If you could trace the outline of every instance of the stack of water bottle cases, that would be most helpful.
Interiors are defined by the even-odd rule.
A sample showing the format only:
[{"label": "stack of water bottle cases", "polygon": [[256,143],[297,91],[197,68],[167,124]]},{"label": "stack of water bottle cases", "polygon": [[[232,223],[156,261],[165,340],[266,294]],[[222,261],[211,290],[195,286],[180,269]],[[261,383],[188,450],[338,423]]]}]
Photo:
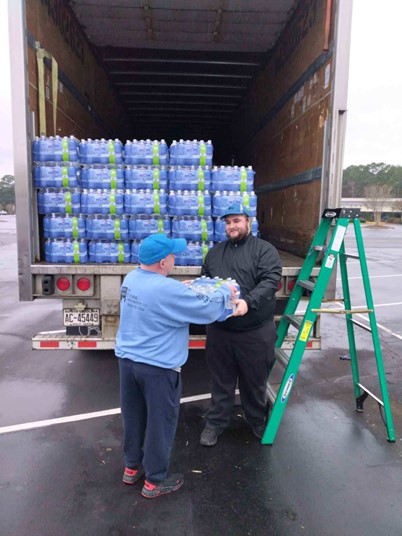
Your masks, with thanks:
[{"label": "stack of water bottle cases", "polygon": [[78,140],[74,137],[56,137],[36,137],[33,146],[33,171],[34,185],[38,193],[38,213],[43,216],[43,234],[45,241],[45,261],[55,263],[138,263],[138,251],[142,240],[153,233],[164,233],[170,237],[187,239],[187,250],[177,255],[175,265],[180,266],[200,266],[208,250],[213,244],[226,239],[224,221],[220,218],[234,201],[241,201],[249,210],[252,216],[252,232],[255,236],[258,231],[256,212],[257,199],[253,190],[255,173],[251,167],[212,166],[213,148],[211,141],[185,140],[173,141],[169,149],[165,141],[138,140],[128,141],[124,145],[118,140]]}]

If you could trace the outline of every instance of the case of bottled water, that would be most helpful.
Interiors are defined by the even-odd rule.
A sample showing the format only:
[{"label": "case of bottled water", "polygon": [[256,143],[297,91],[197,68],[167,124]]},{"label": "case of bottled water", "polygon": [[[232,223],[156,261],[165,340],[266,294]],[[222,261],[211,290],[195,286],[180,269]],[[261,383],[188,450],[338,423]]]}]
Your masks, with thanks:
[{"label": "case of bottled water", "polygon": [[80,169],[78,163],[72,163],[66,162],[65,164],[52,162],[54,163],[40,164],[36,164],[33,169],[34,185],[37,188],[76,188],[80,186]]},{"label": "case of bottled water", "polygon": [[127,140],[127,141],[124,147],[124,160],[126,164],[141,165],[163,165],[161,166],[167,165],[169,157],[168,152],[168,148],[165,140],[139,140],[133,139],[135,140]]},{"label": "case of bottled water", "polygon": [[86,219],[84,215],[78,214],[75,216],[71,214],[48,214],[43,217],[44,237],[47,238],[86,238]]},{"label": "case of bottled water", "polygon": [[83,239],[78,240],[72,239],[62,239],[48,238],[45,243],[45,261],[53,263],[62,263],[75,264],[88,262],[87,242]]},{"label": "case of bottled water", "polygon": [[86,238],[91,239],[122,240],[128,240],[129,236],[129,217],[125,215],[120,216],[112,215],[101,215],[97,214],[95,215],[88,215],[86,219]]},{"label": "case of bottled water", "polygon": [[170,164],[184,166],[182,165],[205,166],[212,167],[213,147],[211,140],[206,141],[202,140],[180,140],[178,141],[174,140],[170,147]]},{"label": "case of bottled water", "polygon": [[125,212],[132,215],[143,214],[150,214],[167,215],[167,196],[165,190],[137,189],[133,189],[131,190],[125,190],[124,201]]},{"label": "case of bottled water", "polygon": [[78,162],[78,140],[73,136],[68,137],[52,136],[48,137],[44,136],[36,137],[33,143],[33,158],[34,162]]},{"label": "case of bottled water", "polygon": [[153,214],[151,215],[141,215],[131,216],[129,223],[129,239],[143,239],[153,234],[161,233],[169,237],[171,236],[171,226],[170,217]]},{"label": "case of bottled water", "polygon": [[198,242],[188,241],[186,250],[175,255],[175,265],[180,266],[201,266],[209,249],[213,247],[213,242]]},{"label": "case of bottled water", "polygon": [[[241,292],[240,287],[236,281],[236,280],[230,278],[226,279],[218,278],[220,277],[211,278],[204,276],[195,279],[191,282],[190,286],[195,292],[206,295],[210,295],[214,293],[221,285],[226,284],[236,287],[237,291],[236,294],[236,299],[241,298]],[[223,321],[232,316],[235,310],[236,306],[231,303],[231,297],[226,302],[225,310],[222,314],[217,321]]]},{"label": "case of bottled water", "polygon": [[254,179],[255,173],[250,165],[249,167],[242,166],[236,166],[232,167],[228,166],[214,166],[212,170],[212,183],[211,190],[216,191],[235,191],[250,192],[254,190]]},{"label": "case of bottled water", "polygon": [[192,241],[207,242],[213,240],[214,230],[213,221],[211,217],[189,216],[174,216],[172,220],[172,238],[183,238]]},{"label": "case of bottled water", "polygon": [[176,191],[170,190],[168,199],[169,209],[169,216],[176,216],[188,215],[192,216],[211,216],[211,196],[209,191],[181,190]]},{"label": "case of bottled water", "polygon": [[[217,218],[214,223],[214,242],[220,242],[226,240],[227,238],[225,230],[226,227],[224,219]],[[257,218],[252,217],[251,220],[251,232],[253,236],[258,236],[258,223]]]},{"label": "case of bottled water", "polygon": [[124,181],[124,166],[120,165],[115,166],[99,164],[95,164],[91,165],[83,165],[81,171],[81,187],[85,189],[124,189],[125,184]]},{"label": "case of bottled water", "polygon": [[127,165],[125,171],[125,187],[128,189],[149,189],[156,190],[160,189],[167,190],[168,184],[168,174],[166,166],[135,166]]},{"label": "case of bottled water", "polygon": [[49,214],[53,213],[66,214],[78,214],[86,211],[81,211],[80,198],[80,189],[67,189],[63,188],[59,189],[55,188],[38,189],[38,210],[39,214]]},{"label": "case of bottled water", "polygon": [[172,190],[211,190],[211,169],[207,166],[203,167],[199,166],[170,166],[168,171],[169,187]]},{"label": "case of bottled water", "polygon": [[223,216],[228,209],[233,203],[238,202],[242,203],[249,211],[251,217],[256,217],[257,213],[257,197],[254,191],[248,192],[222,191],[216,191],[212,198],[212,216],[217,217]]},{"label": "case of bottled water", "polygon": [[83,189],[81,193],[81,204],[82,212],[86,214],[111,214],[122,215],[124,212],[124,190],[87,189]]},{"label": "case of bottled water", "polygon": [[131,250],[130,243],[126,241],[91,240],[88,246],[89,258],[89,262],[100,263],[129,263],[131,259]]},{"label": "case of bottled water", "polygon": [[93,140],[89,138],[88,140],[82,139],[80,142],[78,147],[80,164],[123,164],[123,146],[120,140],[116,139],[115,140],[97,139]]},{"label": "case of bottled water", "polygon": [[131,244],[131,263],[135,264],[139,264],[139,248],[142,242],[142,240],[133,240]]}]

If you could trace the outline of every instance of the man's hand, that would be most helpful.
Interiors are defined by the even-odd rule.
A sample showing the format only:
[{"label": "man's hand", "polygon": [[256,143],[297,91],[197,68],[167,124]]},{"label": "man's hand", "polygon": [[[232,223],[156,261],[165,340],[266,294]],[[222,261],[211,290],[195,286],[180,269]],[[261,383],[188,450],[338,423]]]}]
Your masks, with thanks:
[{"label": "man's hand", "polygon": [[245,300],[241,299],[237,299],[232,301],[236,306],[236,308],[234,312],[231,316],[235,317],[238,316],[244,316],[248,311],[248,306]]}]

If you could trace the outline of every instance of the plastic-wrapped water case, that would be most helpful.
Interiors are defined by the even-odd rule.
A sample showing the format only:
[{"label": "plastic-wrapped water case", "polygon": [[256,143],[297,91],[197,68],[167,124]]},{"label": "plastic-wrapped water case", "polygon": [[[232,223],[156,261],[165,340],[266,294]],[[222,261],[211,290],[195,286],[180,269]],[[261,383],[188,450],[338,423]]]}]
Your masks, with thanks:
[{"label": "plastic-wrapped water case", "polygon": [[[236,280],[230,278],[224,279],[217,277],[212,279],[206,276],[202,276],[193,280],[189,286],[196,292],[200,294],[207,295],[213,295],[220,286],[224,284],[228,284],[237,288],[236,297],[237,299],[241,298],[241,292],[240,287],[236,281]],[[231,302],[231,297],[226,302],[225,310],[222,314],[216,321],[224,321],[231,316],[232,316],[235,310],[236,306]]]},{"label": "plastic-wrapped water case", "polygon": [[232,167],[228,166],[221,166],[219,167],[215,166],[212,170],[212,182],[211,191],[233,191],[250,192],[254,190],[254,179],[255,173],[250,165],[249,167],[242,166],[236,166]]},{"label": "plastic-wrapped water case", "polygon": [[161,165],[163,166],[167,164],[169,159],[168,148],[165,140],[135,140],[127,140],[127,141],[124,147],[124,160],[126,164],[137,165]]},{"label": "plastic-wrapped water case", "polygon": [[127,165],[125,171],[125,187],[128,189],[147,189],[158,190],[160,189],[167,190],[168,182],[167,166],[135,166]]},{"label": "plastic-wrapped water case", "polygon": [[47,238],[74,238],[78,239],[85,238],[86,234],[86,219],[84,215],[80,214],[75,215],[69,214],[48,214],[43,217],[44,237]]},{"label": "plastic-wrapped water case", "polygon": [[171,226],[170,217],[153,214],[151,215],[141,215],[131,216],[129,223],[129,239],[143,239],[153,234],[161,233],[169,237],[171,236]]},{"label": "plastic-wrapped water case", "polygon": [[249,211],[251,217],[257,217],[257,197],[254,191],[247,192],[221,191],[223,192],[216,191],[212,198],[212,216],[217,217],[223,216],[228,209],[233,203],[238,202],[242,203]]},{"label": "plastic-wrapped water case", "polygon": [[33,167],[34,186],[37,188],[76,188],[80,186],[80,171],[79,164],[67,162],[65,163],[50,162],[46,164],[47,165],[38,163]]},{"label": "plastic-wrapped water case", "polygon": [[129,263],[131,259],[131,250],[130,243],[126,241],[91,240],[88,247],[89,253],[89,262],[100,263]]},{"label": "plastic-wrapped water case", "polygon": [[169,216],[180,216],[184,215],[197,216],[211,216],[211,196],[208,190],[203,191],[187,190],[182,191],[180,190],[176,191],[170,190],[168,199],[169,211]]},{"label": "plastic-wrapped water case", "polygon": [[206,141],[202,140],[180,140],[178,141],[174,140],[170,147],[170,165],[180,165],[207,166],[212,167],[213,147],[211,140]]},{"label": "plastic-wrapped water case", "polygon": [[168,172],[169,188],[172,190],[211,190],[211,169],[207,166],[203,167],[199,166],[170,166]]},{"label": "plastic-wrapped water case", "polygon": [[78,140],[73,136],[68,137],[52,136],[48,137],[44,136],[36,137],[33,143],[33,158],[34,162],[78,162]]},{"label": "plastic-wrapped water case", "polygon": [[122,240],[123,241],[128,240],[129,236],[129,217],[125,215],[118,216],[116,215],[101,215],[98,214],[94,215],[89,215],[86,220],[86,237],[90,239]]},{"label": "plastic-wrapped water case", "polygon": [[[226,228],[225,221],[224,219],[217,218],[214,223],[214,241],[219,242],[223,241],[227,239],[225,228]],[[257,218],[251,218],[251,232],[253,236],[258,236],[258,223]]]},{"label": "plastic-wrapped water case", "polygon": [[175,216],[172,220],[172,238],[183,238],[192,241],[207,242],[213,240],[214,232],[214,227],[212,217],[188,216]]},{"label": "plastic-wrapped water case", "polygon": [[213,247],[213,242],[197,242],[188,241],[186,250],[175,255],[175,264],[178,266],[202,266],[204,260],[207,253],[208,253],[209,249]]},{"label": "plastic-wrapped water case", "polygon": [[124,181],[124,166],[120,165],[115,166],[99,164],[95,164],[91,165],[83,165],[81,171],[81,187],[84,189],[123,189],[125,184]]},{"label": "plastic-wrapped water case", "polygon": [[140,264],[139,261],[139,248],[142,242],[142,240],[133,240],[131,244],[131,263],[136,264]]},{"label": "plastic-wrapped water case", "polygon": [[167,215],[167,196],[165,190],[135,189],[130,190],[125,190],[124,201],[125,213],[135,215],[142,214],[150,214]]},{"label": "plastic-wrapped water case", "polygon": [[83,189],[81,195],[81,202],[82,212],[86,214],[109,214],[122,215],[124,212],[124,190],[87,189]]},{"label": "plastic-wrapped water case", "polygon": [[83,239],[79,240],[71,239],[60,239],[48,238],[45,243],[45,262],[57,263],[78,264],[88,262],[88,258],[87,241]]},{"label": "plastic-wrapped water case", "polygon": [[78,214],[85,211],[81,211],[80,198],[80,189],[65,189],[47,188],[38,190],[38,210],[39,214],[50,214],[54,213],[65,214]]},{"label": "plastic-wrapped water case", "polygon": [[123,146],[120,140],[116,139],[115,140],[97,139],[93,140],[89,138],[81,140],[78,147],[79,161],[83,164],[123,164]]}]

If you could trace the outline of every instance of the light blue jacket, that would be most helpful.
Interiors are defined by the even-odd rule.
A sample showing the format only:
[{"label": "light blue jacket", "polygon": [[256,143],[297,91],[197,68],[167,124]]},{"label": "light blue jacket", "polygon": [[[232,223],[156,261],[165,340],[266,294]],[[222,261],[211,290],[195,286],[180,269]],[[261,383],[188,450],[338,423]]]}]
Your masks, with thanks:
[{"label": "light blue jacket", "polygon": [[115,351],[116,356],[164,368],[178,368],[186,362],[188,356],[189,324],[208,324],[218,319],[224,311],[226,301],[232,296],[229,287],[222,286],[212,295],[199,295],[186,285],[174,279],[152,272],[137,268],[130,272],[124,279],[121,289],[120,316],[120,323],[117,335]]}]

